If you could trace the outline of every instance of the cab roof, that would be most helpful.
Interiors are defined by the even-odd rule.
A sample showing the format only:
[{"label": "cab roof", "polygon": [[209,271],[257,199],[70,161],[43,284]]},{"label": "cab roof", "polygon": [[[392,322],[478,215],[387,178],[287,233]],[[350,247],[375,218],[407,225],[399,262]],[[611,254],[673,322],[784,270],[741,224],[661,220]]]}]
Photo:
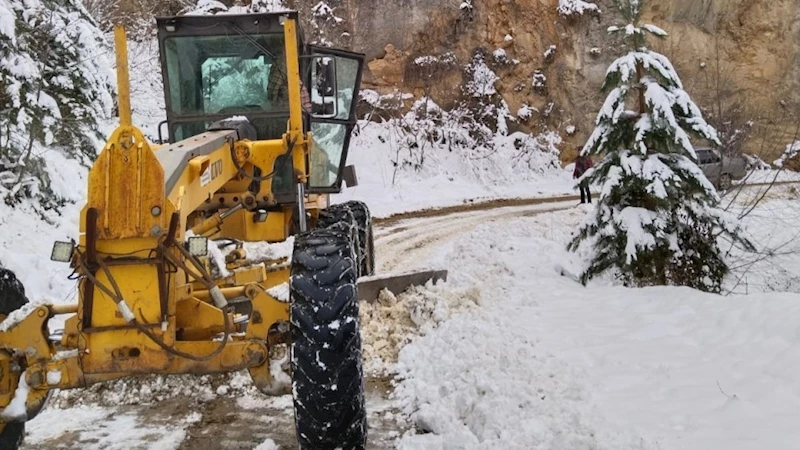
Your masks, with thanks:
[{"label": "cab roof", "polygon": [[229,34],[252,34],[275,33],[283,32],[282,18],[293,18],[298,24],[299,35],[302,36],[302,29],[299,25],[299,15],[297,11],[282,11],[284,12],[240,14],[190,15],[160,17],[156,18],[159,39],[171,36],[199,36]]}]

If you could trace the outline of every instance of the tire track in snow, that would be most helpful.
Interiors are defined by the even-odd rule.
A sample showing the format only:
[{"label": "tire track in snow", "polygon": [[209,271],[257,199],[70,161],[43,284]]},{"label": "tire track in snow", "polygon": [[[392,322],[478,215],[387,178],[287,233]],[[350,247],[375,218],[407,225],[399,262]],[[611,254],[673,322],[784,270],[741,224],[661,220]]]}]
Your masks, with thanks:
[{"label": "tire track in snow", "polygon": [[488,222],[500,222],[514,218],[568,209],[576,206],[574,200],[569,198],[565,202],[564,197],[557,197],[555,201],[548,199],[524,206],[496,206],[489,204],[486,209],[452,213],[446,215],[404,219],[386,227],[379,228],[375,234],[377,273],[401,272],[417,269],[425,268],[431,254],[434,250],[455,240],[462,234],[467,233]]}]

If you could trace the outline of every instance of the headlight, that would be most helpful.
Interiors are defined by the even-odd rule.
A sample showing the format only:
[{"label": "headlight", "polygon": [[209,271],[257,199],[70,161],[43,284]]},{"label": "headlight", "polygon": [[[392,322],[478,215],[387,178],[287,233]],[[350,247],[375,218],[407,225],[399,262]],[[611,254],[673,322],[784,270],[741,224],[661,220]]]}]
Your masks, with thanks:
[{"label": "headlight", "polygon": [[51,260],[58,262],[71,262],[74,249],[74,244],[71,242],[62,242],[58,241],[54,243],[53,249],[51,255]]},{"label": "headlight", "polygon": [[202,257],[207,256],[208,252],[208,238],[201,236],[188,237],[188,250],[191,255],[197,257]]}]

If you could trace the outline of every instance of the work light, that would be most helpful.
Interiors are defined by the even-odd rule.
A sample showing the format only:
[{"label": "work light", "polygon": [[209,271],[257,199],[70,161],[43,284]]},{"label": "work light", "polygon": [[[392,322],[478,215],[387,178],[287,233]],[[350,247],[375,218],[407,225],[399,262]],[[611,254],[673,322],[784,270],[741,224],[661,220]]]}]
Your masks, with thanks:
[{"label": "work light", "polygon": [[188,237],[188,249],[189,253],[193,256],[198,257],[206,256],[208,252],[208,238],[201,236]]},{"label": "work light", "polygon": [[58,262],[71,262],[74,250],[74,244],[71,242],[64,242],[58,241],[54,243],[51,255],[51,260]]}]

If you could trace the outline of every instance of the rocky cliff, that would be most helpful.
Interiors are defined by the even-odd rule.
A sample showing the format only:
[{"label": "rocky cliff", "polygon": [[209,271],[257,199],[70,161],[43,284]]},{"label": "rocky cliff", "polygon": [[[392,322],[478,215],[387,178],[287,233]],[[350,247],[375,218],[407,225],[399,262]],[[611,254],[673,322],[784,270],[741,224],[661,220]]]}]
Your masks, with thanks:
[{"label": "rocky cliff", "polygon": [[[310,32],[324,34],[326,39],[365,53],[369,62],[364,86],[384,93],[395,89],[420,95],[426,91],[441,105],[451,104],[459,97],[463,68],[478,48],[486,51],[499,78],[498,88],[514,113],[525,103],[539,111],[518,127],[531,132],[541,127],[559,130],[571,144],[579,144],[591,132],[593,121],[603,99],[600,89],[607,66],[621,51],[618,43],[604,31],[620,20],[610,0],[597,1],[603,12],[598,16],[561,17],[557,12],[558,0],[329,0],[330,10],[312,9],[318,2],[296,2],[295,6],[316,17]],[[672,59],[690,93],[720,128],[749,129],[752,135],[745,145],[749,151],[774,154],[794,137],[800,103],[800,4],[797,0],[650,0],[644,19],[669,31],[670,37],[650,45]],[[459,64],[441,65],[436,71],[422,70],[416,62],[420,56],[439,56],[451,53]]]}]

